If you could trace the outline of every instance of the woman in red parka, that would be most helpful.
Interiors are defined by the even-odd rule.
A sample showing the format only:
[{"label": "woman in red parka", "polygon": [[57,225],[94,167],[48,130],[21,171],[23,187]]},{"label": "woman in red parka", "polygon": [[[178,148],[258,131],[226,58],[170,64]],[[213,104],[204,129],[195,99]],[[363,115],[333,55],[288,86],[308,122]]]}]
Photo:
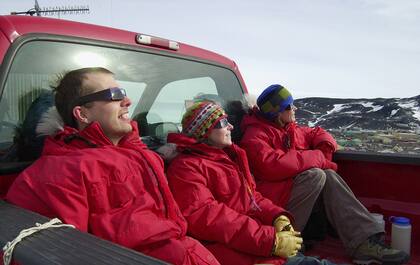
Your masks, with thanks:
[{"label": "woman in red parka", "polygon": [[321,201],[329,221],[336,230],[348,253],[352,256],[355,263],[366,264],[373,262],[380,263],[399,264],[407,262],[409,256],[401,251],[390,248],[382,243],[384,230],[375,220],[365,207],[359,202],[345,182],[336,172],[338,166],[332,161],[332,155],[337,149],[336,143],[332,136],[320,127],[311,128],[298,126],[295,121],[295,108],[293,104],[293,97],[287,89],[279,85],[271,85],[263,91],[257,100],[258,107],[254,107],[243,119],[241,125],[243,135],[240,145],[246,150],[252,171],[257,181],[257,190],[278,205],[284,207],[293,213],[297,230],[303,230],[316,202]]},{"label": "woman in red parka", "polygon": [[187,224],[172,196],[165,177],[162,160],[157,154],[147,149],[140,139],[137,128],[137,124],[129,119],[128,108],[131,103],[123,89],[119,88],[111,72],[103,68],[84,68],[69,72],[65,75],[56,89],[55,104],[66,125],[62,130],[47,139],[41,158],[20,174],[9,190],[7,200],[15,204],[51,218],[56,217],[82,231],[87,232],[173,264],[198,265],[215,265],[219,263],[211,253],[196,240],[186,236]]},{"label": "woman in red parka", "polygon": [[183,133],[177,134],[168,134],[168,142],[176,144],[178,154],[170,163],[167,173],[170,186],[175,198],[188,222],[188,233],[203,242],[222,264],[239,264],[243,265],[260,263],[269,264],[294,264],[321,263],[328,264],[328,261],[319,261],[314,258],[304,256],[300,254],[296,255],[301,246],[300,232],[295,232],[290,222],[292,216],[282,208],[275,205],[255,190],[255,183],[250,173],[245,152],[231,141],[231,135],[232,125],[227,121],[225,113],[221,107],[213,103],[204,101],[196,103],[186,111],[182,120]]}]

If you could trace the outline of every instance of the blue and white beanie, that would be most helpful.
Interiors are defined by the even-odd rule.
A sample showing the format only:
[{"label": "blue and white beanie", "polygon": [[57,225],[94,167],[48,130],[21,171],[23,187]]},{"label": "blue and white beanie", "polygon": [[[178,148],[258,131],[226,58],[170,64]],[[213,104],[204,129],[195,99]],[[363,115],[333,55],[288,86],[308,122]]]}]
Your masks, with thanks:
[{"label": "blue and white beanie", "polygon": [[283,112],[289,105],[293,104],[293,98],[290,92],[284,87],[278,84],[273,84],[266,88],[257,99],[257,104],[263,117],[271,121],[275,119],[279,113]]}]

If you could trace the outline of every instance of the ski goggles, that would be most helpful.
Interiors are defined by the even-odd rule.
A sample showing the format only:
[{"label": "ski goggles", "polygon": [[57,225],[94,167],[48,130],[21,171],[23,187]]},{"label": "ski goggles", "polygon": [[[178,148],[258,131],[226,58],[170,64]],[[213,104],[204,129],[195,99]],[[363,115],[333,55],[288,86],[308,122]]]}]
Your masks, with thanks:
[{"label": "ski goggles", "polygon": [[229,122],[227,118],[222,118],[222,119],[218,121],[218,122],[214,127],[214,129],[219,129],[227,127],[229,124]]},{"label": "ski goggles", "polygon": [[76,100],[76,104],[74,105],[83,105],[90,102],[97,101],[120,101],[124,99],[127,95],[125,89],[116,87],[113,87],[90,94],[81,97]]}]

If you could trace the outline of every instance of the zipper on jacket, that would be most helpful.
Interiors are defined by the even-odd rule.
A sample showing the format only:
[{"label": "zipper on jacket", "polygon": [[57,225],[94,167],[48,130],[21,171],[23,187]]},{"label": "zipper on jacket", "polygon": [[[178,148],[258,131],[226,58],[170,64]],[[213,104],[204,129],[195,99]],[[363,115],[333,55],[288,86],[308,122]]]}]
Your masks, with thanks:
[{"label": "zipper on jacket", "polygon": [[255,196],[250,184],[244,175],[244,174],[241,169],[237,166],[237,169],[242,178],[249,196],[250,196],[251,202],[251,209],[255,210],[253,211],[259,210],[257,211],[262,211],[262,210],[256,201]]}]

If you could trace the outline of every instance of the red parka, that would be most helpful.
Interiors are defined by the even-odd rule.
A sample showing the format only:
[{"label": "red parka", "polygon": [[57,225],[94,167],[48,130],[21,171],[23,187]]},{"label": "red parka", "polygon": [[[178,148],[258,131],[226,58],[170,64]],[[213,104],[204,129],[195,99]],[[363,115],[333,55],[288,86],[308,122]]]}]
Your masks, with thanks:
[{"label": "red parka", "polygon": [[148,149],[140,140],[136,123],[132,122],[133,132],[124,137],[116,146],[103,133],[99,123],[95,122],[82,131],[67,127],[55,136],[47,138],[41,158],[19,175],[7,194],[8,201],[51,218],[57,217],[66,223],[75,225],[78,229],[169,262],[173,264],[219,264],[212,254],[197,241],[186,236],[187,224],[172,196],[165,176],[162,161],[158,155]]},{"label": "red parka", "polygon": [[300,127],[295,123],[291,123],[283,128],[274,123],[269,121],[258,114],[258,110],[255,107],[249,114],[244,116],[241,125],[243,136],[239,145],[246,151],[250,164],[251,171],[257,181],[257,189],[264,195],[275,203],[284,207],[289,199],[294,177],[300,173],[311,168],[332,169],[336,169],[336,165],[331,162],[332,154],[337,148],[336,142],[330,134],[321,128]]},{"label": "red parka", "polygon": [[168,142],[177,144],[178,156],[170,163],[167,173],[169,184],[176,200],[188,222],[188,232],[194,237],[203,241],[222,264],[250,264],[259,263],[284,264],[284,259],[271,256],[275,238],[275,230],[273,226],[273,220],[281,214],[290,215],[282,208],[278,207],[255,190],[255,183],[250,173],[245,152],[237,146],[233,145],[222,150],[203,143],[199,143],[194,139],[181,134],[169,134]]}]

